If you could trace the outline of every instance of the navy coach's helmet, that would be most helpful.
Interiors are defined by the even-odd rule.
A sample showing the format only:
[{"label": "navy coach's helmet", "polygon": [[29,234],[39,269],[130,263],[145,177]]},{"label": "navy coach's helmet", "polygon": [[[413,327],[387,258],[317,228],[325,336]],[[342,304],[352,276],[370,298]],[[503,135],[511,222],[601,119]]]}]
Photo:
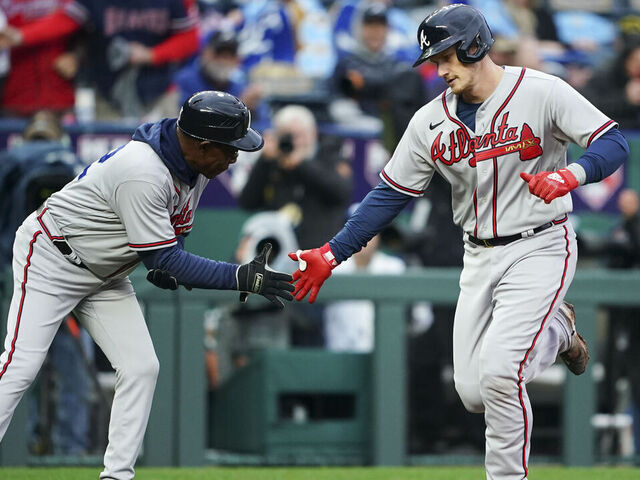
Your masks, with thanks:
[{"label": "navy coach's helmet", "polygon": [[483,15],[473,7],[463,4],[454,4],[440,8],[425,18],[418,28],[417,39],[422,52],[420,56],[412,66],[416,67],[434,55],[440,53],[453,45],[457,45],[457,58],[464,63],[471,63],[476,62],[483,58],[490,49],[494,42],[491,31]]},{"label": "navy coach's helmet", "polygon": [[194,94],[185,101],[180,111],[177,122],[178,128],[187,135],[200,140],[206,140],[229,145],[244,151],[256,151],[263,147],[264,141],[261,135],[250,127],[251,115],[249,110],[241,100],[230,94],[219,91],[202,91]]}]

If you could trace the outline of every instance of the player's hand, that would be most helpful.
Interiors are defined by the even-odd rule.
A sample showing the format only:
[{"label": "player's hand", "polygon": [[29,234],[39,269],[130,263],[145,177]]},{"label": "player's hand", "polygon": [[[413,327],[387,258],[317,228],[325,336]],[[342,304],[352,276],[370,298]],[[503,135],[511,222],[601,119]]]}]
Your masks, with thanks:
[{"label": "player's hand", "polygon": [[150,269],[148,272],[146,277],[149,282],[158,287],[164,289],[177,290],[178,286],[177,279],[173,276],[167,270],[155,269]]},{"label": "player's hand", "polygon": [[314,303],[321,287],[326,279],[330,277],[332,269],[338,264],[332,251],[327,243],[321,247],[309,250],[299,250],[294,253],[289,253],[289,257],[293,260],[299,262],[299,268],[293,274],[293,281],[297,282],[293,294],[298,301],[303,300],[307,293],[311,292],[309,296],[309,303]]},{"label": "player's hand", "polygon": [[152,63],[152,49],[140,43],[136,42],[129,42],[129,58],[128,60],[131,65],[148,65]]},{"label": "player's hand", "polygon": [[554,172],[544,171],[534,175],[523,172],[520,175],[523,180],[528,183],[530,193],[544,200],[548,204],[553,200],[566,194],[579,186],[578,181],[570,170],[564,168]]},{"label": "player's hand", "polygon": [[17,28],[7,25],[0,32],[0,50],[1,50],[21,45],[23,41],[23,37],[21,31]]},{"label": "player's hand", "polygon": [[78,71],[79,67],[79,61],[78,56],[74,53],[70,52],[66,52],[56,57],[53,63],[54,70],[62,77],[67,80],[73,79],[76,75]]},{"label": "player's hand", "polygon": [[237,285],[237,289],[241,291],[240,296],[240,301],[246,301],[249,293],[256,293],[262,295],[279,308],[284,308],[281,298],[289,301],[293,299],[291,292],[295,289],[292,283],[292,276],[286,273],[274,271],[269,268],[267,264],[267,260],[272,249],[271,243],[266,243],[261,251],[251,262],[239,266],[236,272]]},{"label": "player's hand", "polygon": [[[177,280],[169,271],[160,269],[150,269],[148,272],[146,277],[149,282],[158,287],[164,289],[177,290],[179,285]],[[186,290],[191,290],[191,287],[185,285]]]}]

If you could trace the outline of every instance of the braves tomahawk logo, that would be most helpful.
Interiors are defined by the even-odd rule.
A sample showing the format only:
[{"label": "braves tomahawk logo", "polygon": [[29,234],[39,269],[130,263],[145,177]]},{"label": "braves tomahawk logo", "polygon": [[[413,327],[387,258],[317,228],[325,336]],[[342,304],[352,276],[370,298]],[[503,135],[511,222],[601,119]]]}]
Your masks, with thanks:
[{"label": "braves tomahawk logo", "polygon": [[438,133],[431,147],[431,156],[434,162],[439,161],[446,165],[451,165],[470,157],[469,165],[474,168],[478,162],[498,157],[512,153],[518,152],[520,160],[525,161],[536,158],[543,153],[540,143],[540,138],[535,136],[531,128],[527,123],[523,124],[518,137],[518,128],[509,126],[508,121],[509,112],[505,112],[498,127],[493,131],[476,138],[470,138],[468,130],[461,128],[449,132],[449,144],[442,142],[443,132]]},{"label": "braves tomahawk logo", "polygon": [[420,48],[423,50],[429,47],[430,46],[430,42],[426,36],[426,34],[424,30],[423,29],[420,33]]}]

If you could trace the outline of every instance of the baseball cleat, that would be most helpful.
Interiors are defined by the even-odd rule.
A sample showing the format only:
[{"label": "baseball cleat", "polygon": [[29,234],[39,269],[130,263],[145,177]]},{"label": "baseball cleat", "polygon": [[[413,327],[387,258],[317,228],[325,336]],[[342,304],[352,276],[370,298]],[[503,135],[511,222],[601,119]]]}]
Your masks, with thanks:
[{"label": "baseball cleat", "polygon": [[585,371],[589,358],[589,352],[585,340],[576,330],[576,322],[574,308],[572,304],[564,301],[559,309],[568,322],[571,332],[571,344],[569,349],[559,355],[562,360],[573,374],[580,375]]}]

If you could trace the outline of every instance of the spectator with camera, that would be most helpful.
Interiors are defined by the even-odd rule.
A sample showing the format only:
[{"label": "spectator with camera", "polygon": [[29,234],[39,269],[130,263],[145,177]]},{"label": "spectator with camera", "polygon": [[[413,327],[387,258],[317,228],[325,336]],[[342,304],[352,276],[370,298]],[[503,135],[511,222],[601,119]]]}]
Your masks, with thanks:
[{"label": "spectator with camera", "polygon": [[[264,133],[265,144],[261,156],[254,165],[238,199],[240,206],[248,210],[260,210],[273,211],[283,209],[295,225],[295,232],[300,248],[305,249],[315,244],[327,234],[335,234],[344,220],[344,212],[350,203],[352,188],[351,167],[340,154],[340,145],[331,137],[319,137],[314,116],[308,108],[298,105],[288,105],[277,111],[272,119],[273,131]],[[300,314],[296,322],[291,323],[291,345],[299,347],[320,347],[324,344],[322,308],[315,305],[297,305]]]},{"label": "spectator with camera", "polygon": [[239,205],[246,210],[277,210],[287,205],[296,211],[297,222],[296,235],[301,248],[308,248],[327,235],[336,233],[343,222],[344,212],[349,205],[352,191],[351,168],[347,161],[339,155],[340,146],[333,138],[319,137],[314,116],[308,108],[298,105],[288,105],[276,112],[272,121],[275,130],[264,133],[265,145],[261,155],[254,165],[238,199]]}]

